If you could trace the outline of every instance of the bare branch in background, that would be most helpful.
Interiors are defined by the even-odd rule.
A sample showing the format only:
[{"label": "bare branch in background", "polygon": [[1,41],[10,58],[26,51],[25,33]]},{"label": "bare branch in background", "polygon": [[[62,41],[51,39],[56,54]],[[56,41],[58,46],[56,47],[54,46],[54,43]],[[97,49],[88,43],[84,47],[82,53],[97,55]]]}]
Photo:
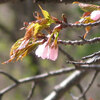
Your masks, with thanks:
[{"label": "bare branch in background", "polygon": [[18,83],[20,82],[12,76],[3,71],[0,71],[0,74],[2,74],[6,76],[11,80],[17,84]]},{"label": "bare branch in background", "polygon": [[88,59],[94,57],[95,56],[99,56],[100,55],[100,51],[96,52],[93,53],[93,54],[83,57],[82,56],[82,60]]},{"label": "bare branch in background", "polygon": [[91,2],[97,2],[99,0],[33,0],[34,2],[47,3],[71,3],[75,1],[88,3]]},{"label": "bare branch in background", "polygon": [[[65,55],[67,55],[65,56],[69,59],[67,60],[74,61],[75,61],[73,57],[66,52],[60,47],[59,46],[59,50]],[[76,67],[80,67],[78,65],[73,63],[73,65]]]},{"label": "bare branch in background", "polygon": [[74,100],[80,100],[82,97],[83,99],[83,97],[88,91],[92,85],[98,74],[98,71],[96,71],[92,79],[85,90],[84,90],[82,94],[78,97],[73,96],[72,92],[71,95]]},{"label": "bare branch in background", "polygon": [[[35,3],[67,3],[65,4],[70,3],[71,3],[75,1],[87,3],[94,2],[98,2],[98,0],[31,0]],[[0,3],[13,2],[22,1],[26,1],[24,0],[0,0]]]},{"label": "bare branch in background", "polygon": [[[80,83],[78,84],[77,85],[78,90],[79,89],[82,94],[83,92],[83,88]],[[83,100],[87,100],[86,97],[86,95],[84,95],[83,98]]]},{"label": "bare branch in background", "polygon": [[[34,82],[32,81],[37,82],[43,80],[47,78],[59,75],[71,72],[76,71],[74,70],[87,70],[85,71],[84,72],[84,73],[89,70],[95,70],[100,71],[100,65],[86,65],[84,66],[84,65],[79,68],[77,69],[75,67],[73,68],[74,67],[70,68],[63,68],[55,71],[51,71],[47,73],[42,74],[30,77],[25,78],[18,80],[17,81],[17,82],[11,85],[0,91],[0,97],[3,97],[1,96],[8,92],[10,91],[21,84],[30,82]],[[12,76],[11,78],[9,77],[10,75],[6,73],[6,74],[3,75],[5,75],[11,79],[9,80],[12,80],[13,82],[14,78]],[[1,70],[1,74],[4,74],[3,73]],[[83,74],[83,71],[82,72]],[[81,78],[81,75],[80,76]]]},{"label": "bare branch in background", "polygon": [[[63,95],[67,92],[74,86],[77,85],[82,93],[79,97],[77,97],[71,96],[76,100],[81,100],[79,99],[84,98],[84,100],[86,100],[86,98],[85,96],[88,91],[96,78],[97,75],[100,70],[100,65],[97,65],[97,62],[100,62],[100,51],[98,52],[96,52],[88,56],[83,57],[80,61],[76,61],[73,57],[61,48],[59,48],[62,53],[67,57],[69,61],[67,63],[74,65],[74,67],[67,67],[58,70],[46,72],[46,73],[41,74],[34,76],[24,78],[20,79],[17,79],[12,76],[9,74],[3,71],[0,71],[0,74],[4,75],[9,78],[9,80],[13,81],[13,84],[12,84],[1,90],[0,91],[0,100],[2,99],[3,95],[4,95],[13,89],[22,84],[25,84],[29,82],[32,82],[32,86],[27,97],[27,100],[31,100],[35,89],[36,85],[43,80],[45,80],[45,79],[59,75],[71,73],[68,77],[59,84],[58,85],[54,87],[53,91],[51,91],[51,93],[43,100],[60,100]],[[87,44],[100,43],[100,37],[96,37],[92,39],[85,39],[81,38],[81,40],[73,40],[75,41],[67,40],[58,40],[58,44],[59,43],[66,45],[83,45]],[[60,23],[62,26],[62,28],[67,28],[67,27],[71,28],[76,27],[85,27],[89,26],[94,27],[92,26],[100,25],[100,20],[93,23],[83,24],[79,24],[67,23],[67,21],[62,21],[56,24],[58,25]],[[99,0],[96,0],[63,0],[32,0],[36,3],[37,2],[46,3],[71,3],[75,1],[84,2],[88,3],[89,2],[95,2]],[[95,73],[91,81],[85,90],[82,90],[82,87],[79,85],[81,80],[91,71],[95,71]],[[10,32],[5,26],[1,25],[0,24],[0,28],[6,33],[10,33],[12,37],[12,39],[16,40],[16,38],[13,34],[13,32]],[[3,3],[10,2],[25,1],[23,0],[0,0],[0,4]]]},{"label": "bare branch in background", "polygon": [[83,61],[78,62],[74,61],[67,61],[66,60],[67,64],[72,64],[83,65],[87,65],[96,64],[100,64],[100,56],[96,56],[88,60],[83,62]]},{"label": "bare branch in background", "polygon": [[[0,91],[0,98],[6,93],[10,91],[14,88],[20,85],[21,84],[33,81],[35,82],[40,81],[49,77],[52,76],[60,75],[65,73],[74,71],[76,69],[74,68],[65,68],[67,69],[64,68],[59,70],[53,71],[39,75],[25,78],[24,79],[16,80],[19,81],[11,85]],[[12,80],[13,82],[14,78],[11,76],[11,78],[10,77],[10,75],[6,73],[1,71],[2,72],[0,73],[5,75],[10,78],[11,81]],[[6,74],[4,74],[4,73],[5,73]]]},{"label": "bare branch in background", "polygon": [[69,40],[58,40],[59,43],[66,45],[79,45],[90,44],[100,42],[100,37],[96,37],[92,39],[88,39],[84,41],[82,40],[77,40],[73,41]]},{"label": "bare branch in background", "polygon": [[74,61],[74,58],[66,52],[60,47],[59,46],[59,50],[65,55],[67,55],[65,56],[69,59],[67,60]]},{"label": "bare branch in background", "polygon": [[79,24],[67,23],[64,22],[62,23],[64,27],[82,27],[91,26],[95,26],[100,25],[100,20],[98,21],[97,21],[93,23],[84,24],[82,23]]},{"label": "bare branch in background", "polygon": [[54,88],[54,90],[43,100],[60,100],[63,95],[67,92],[70,90],[68,89],[71,89],[73,85],[77,85],[80,81],[82,78],[83,80],[83,78],[86,74],[88,72],[84,71],[76,71],[73,73],[67,78]]},{"label": "bare branch in background", "polygon": [[1,3],[13,2],[14,3],[18,1],[26,1],[24,0],[0,0],[0,4]]},{"label": "bare branch in background", "polygon": [[36,86],[36,83],[34,82],[33,81],[31,89],[28,95],[27,100],[31,100],[32,97]]}]

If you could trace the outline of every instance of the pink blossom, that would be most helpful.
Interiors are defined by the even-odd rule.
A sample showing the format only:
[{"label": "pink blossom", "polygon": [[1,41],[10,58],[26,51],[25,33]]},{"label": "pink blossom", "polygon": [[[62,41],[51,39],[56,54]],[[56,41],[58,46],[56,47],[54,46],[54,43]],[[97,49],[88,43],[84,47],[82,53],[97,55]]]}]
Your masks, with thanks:
[{"label": "pink blossom", "polygon": [[55,61],[57,59],[58,55],[58,45],[55,49],[55,45],[54,47],[51,47],[49,44],[48,46],[46,41],[44,44],[38,46],[38,47],[35,52],[35,53],[37,56],[42,58],[43,59],[49,59]]},{"label": "pink blossom", "polygon": [[100,10],[96,10],[92,12],[90,16],[91,19],[97,21],[95,20],[99,20],[100,18]]},{"label": "pink blossom", "polygon": [[57,59],[58,55],[58,45],[55,49],[55,47],[51,48],[53,47],[50,48],[49,59],[53,60],[54,61]]}]

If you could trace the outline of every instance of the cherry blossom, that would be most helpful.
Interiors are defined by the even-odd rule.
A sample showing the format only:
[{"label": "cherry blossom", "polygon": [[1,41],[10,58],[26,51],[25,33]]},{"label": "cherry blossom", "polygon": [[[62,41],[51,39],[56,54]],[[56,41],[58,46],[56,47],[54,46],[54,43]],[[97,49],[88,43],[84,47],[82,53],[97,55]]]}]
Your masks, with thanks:
[{"label": "cherry blossom", "polygon": [[100,10],[96,10],[92,12],[90,16],[92,20],[96,20],[94,21],[99,20],[100,20]]},{"label": "cherry blossom", "polygon": [[[48,44],[48,42],[43,43],[43,44],[38,46],[38,48],[36,49],[35,53],[38,57],[41,57],[42,59],[49,59],[55,61],[57,58],[58,57],[58,45],[55,46],[53,45],[54,46]],[[53,43],[52,44],[53,44]]]}]

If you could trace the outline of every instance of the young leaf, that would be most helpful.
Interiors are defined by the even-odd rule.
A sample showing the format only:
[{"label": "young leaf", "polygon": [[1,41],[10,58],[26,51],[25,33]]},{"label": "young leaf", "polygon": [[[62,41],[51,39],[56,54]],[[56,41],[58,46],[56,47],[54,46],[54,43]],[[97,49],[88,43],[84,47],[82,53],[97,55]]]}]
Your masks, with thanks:
[{"label": "young leaf", "polygon": [[50,15],[45,9],[44,11],[40,5],[39,6],[40,10],[41,9],[43,16],[47,19],[51,18],[50,17]]}]

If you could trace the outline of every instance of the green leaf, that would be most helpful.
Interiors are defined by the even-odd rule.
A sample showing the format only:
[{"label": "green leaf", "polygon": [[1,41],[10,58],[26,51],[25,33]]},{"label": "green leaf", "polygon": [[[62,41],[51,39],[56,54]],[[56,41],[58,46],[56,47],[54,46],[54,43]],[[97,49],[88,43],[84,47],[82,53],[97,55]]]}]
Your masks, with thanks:
[{"label": "green leaf", "polygon": [[44,11],[40,5],[39,6],[40,10],[41,9],[43,16],[47,19],[51,18],[50,17],[50,15],[45,9]]}]

